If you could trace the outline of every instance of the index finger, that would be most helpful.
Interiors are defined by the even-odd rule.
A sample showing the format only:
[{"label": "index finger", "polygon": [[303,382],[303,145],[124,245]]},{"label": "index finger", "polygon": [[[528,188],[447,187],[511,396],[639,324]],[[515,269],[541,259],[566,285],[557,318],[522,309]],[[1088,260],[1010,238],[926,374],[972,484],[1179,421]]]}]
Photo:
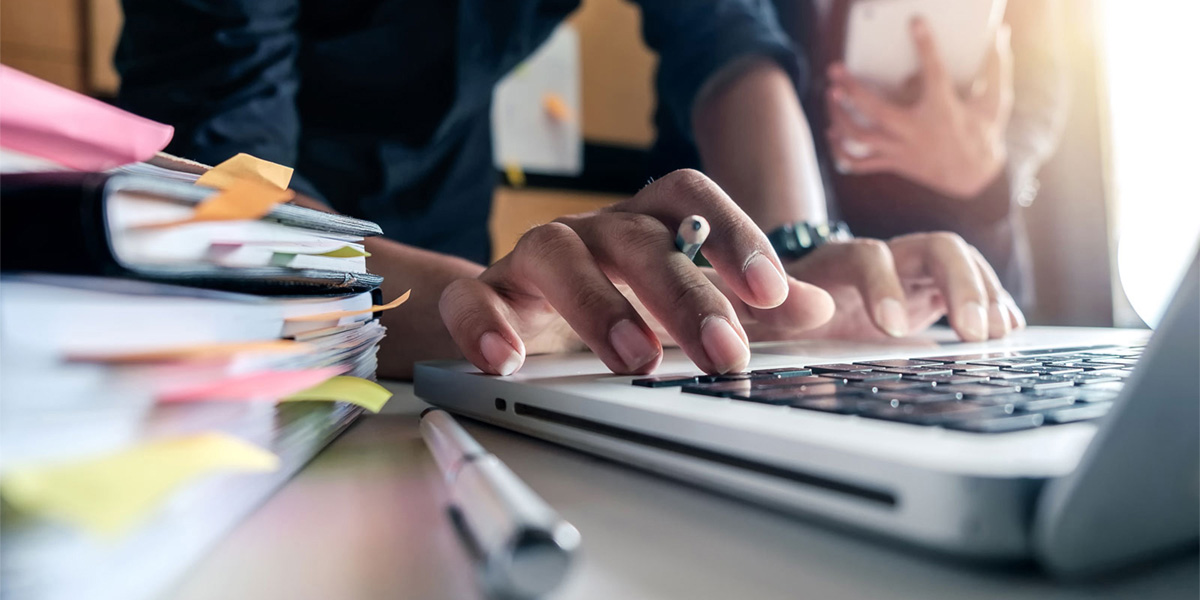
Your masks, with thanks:
[{"label": "index finger", "polygon": [[926,21],[920,17],[915,17],[910,26],[915,45],[918,58],[921,65],[921,76],[926,85],[926,90],[936,86],[949,84],[949,77],[939,53],[938,48]]},{"label": "index finger", "polygon": [[787,296],[788,286],[783,267],[770,243],[759,227],[711,180],[697,171],[686,169],[673,172],[651,183],[630,199],[613,205],[603,210],[646,214],[660,220],[673,231],[687,217],[699,214],[710,223],[711,232],[703,249],[704,256],[722,276],[741,300],[756,308],[772,308],[783,303]]},{"label": "index finger", "polygon": [[909,278],[928,276],[933,278],[937,287],[946,298],[950,324],[962,340],[974,342],[988,340],[987,292],[985,283],[978,270],[968,244],[955,234],[941,232],[905,235],[889,241],[897,267],[902,277]]}]

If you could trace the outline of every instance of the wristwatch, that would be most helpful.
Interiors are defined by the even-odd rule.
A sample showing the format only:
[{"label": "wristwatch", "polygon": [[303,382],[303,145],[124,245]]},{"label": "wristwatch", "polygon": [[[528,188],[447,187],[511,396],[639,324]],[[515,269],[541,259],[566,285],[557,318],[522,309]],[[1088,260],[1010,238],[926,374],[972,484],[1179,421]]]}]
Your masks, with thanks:
[{"label": "wristwatch", "polygon": [[821,246],[829,242],[847,240],[853,237],[850,232],[848,226],[842,221],[815,225],[807,222],[799,222],[783,225],[767,234],[768,239],[781,260],[796,260],[805,256]]}]

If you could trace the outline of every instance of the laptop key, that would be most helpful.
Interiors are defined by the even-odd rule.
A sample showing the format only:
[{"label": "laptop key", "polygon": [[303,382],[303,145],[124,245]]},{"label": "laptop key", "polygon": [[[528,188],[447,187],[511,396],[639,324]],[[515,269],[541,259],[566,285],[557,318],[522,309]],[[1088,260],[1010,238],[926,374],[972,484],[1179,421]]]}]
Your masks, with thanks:
[{"label": "laptop key", "polygon": [[1014,367],[1006,368],[1005,370],[1020,372],[1033,373],[1041,375],[1047,375],[1082,372],[1084,370],[1080,368],[1056,367],[1042,365],[1035,367]]},{"label": "laptop key", "polygon": [[783,368],[761,369],[751,371],[751,374],[764,377],[774,377],[778,378],[785,377],[805,376],[812,375],[811,369],[796,367],[785,367]]},{"label": "laptop key", "polygon": [[1123,365],[1113,363],[1099,362],[1094,361],[1065,361],[1046,363],[1045,366],[1054,367],[1076,368],[1088,371],[1115,368]]},{"label": "laptop key", "polygon": [[736,400],[772,404],[785,404],[802,399],[806,399],[836,395],[848,397],[860,397],[862,392],[850,390],[843,386],[832,383],[825,384],[763,389],[752,389],[729,396]]},{"label": "laptop key", "polygon": [[815,398],[807,398],[797,399],[787,405],[795,408],[841,414],[854,414],[858,412],[862,401],[861,396],[853,395],[838,395]]},{"label": "laptop key", "polygon": [[1042,362],[1036,359],[1020,358],[1018,359],[1001,359],[971,362],[965,364],[982,367],[1002,368],[1013,367],[1031,367],[1041,366]]},{"label": "laptop key", "polygon": [[991,373],[999,371],[999,367],[994,366],[970,364],[960,364],[952,365],[954,373],[969,374],[978,373],[982,375],[988,375]]},{"label": "laptop key", "polygon": [[980,419],[992,416],[1002,416],[1010,413],[1012,409],[1011,405],[997,406],[986,406],[961,401],[914,403],[902,403],[894,406],[888,403],[861,404],[859,415],[864,417],[896,421],[921,425],[936,425],[955,420]]},{"label": "laptop key", "polygon": [[865,382],[874,381],[889,380],[893,379],[898,380],[902,377],[900,374],[882,372],[880,371],[860,371],[856,372],[839,372],[821,373],[819,377],[831,379],[845,383],[856,381]]},{"label": "laptop key", "polygon": [[845,363],[835,363],[833,364],[807,365],[806,367],[816,373],[848,372],[863,371],[871,371],[872,367],[861,365],[856,365]]},{"label": "laptop key", "polygon": [[965,363],[987,360],[1010,358],[1018,356],[1016,353],[1009,351],[999,351],[983,353],[928,357],[920,357],[914,360],[925,360],[934,361],[946,364]]},{"label": "laptop key", "polygon": [[895,380],[891,381],[855,382],[850,382],[848,386],[866,391],[872,393],[903,391],[922,390],[920,389],[932,390],[935,385],[931,382],[926,382],[914,380]]},{"label": "laptop key", "polygon": [[1012,381],[1019,384],[1019,380],[1035,378],[1039,375],[1032,373],[1013,371],[1007,371],[1001,370],[999,371],[990,371],[986,373],[989,379],[989,383],[995,382],[1005,384],[1004,382]]},{"label": "laptop key", "polygon": [[718,382],[707,384],[692,384],[683,386],[681,390],[684,393],[695,394],[718,397],[731,397],[737,394],[748,393],[751,389],[751,380],[735,381]]},{"label": "laptop key", "polygon": [[1068,387],[1074,387],[1074,381],[1055,375],[1039,375],[1035,378],[1019,380],[1015,383],[1020,386],[1022,390],[1039,390]]},{"label": "laptop key", "polygon": [[943,374],[948,375],[953,373],[953,370],[947,366],[939,367],[898,367],[880,368],[874,372],[879,372],[903,375],[936,375]]},{"label": "laptop key", "polygon": [[830,379],[811,375],[799,375],[801,376],[783,377],[772,379],[761,379],[752,381],[752,387],[756,389],[764,389],[788,387],[807,385],[815,385],[819,384],[823,385],[833,383]]},{"label": "laptop key", "polygon": [[931,390],[927,392],[918,391],[916,392],[887,392],[874,394],[871,398],[877,400],[882,401],[894,406],[905,403],[915,404],[933,402],[947,402],[961,400],[963,397],[961,393],[939,390],[935,391]]},{"label": "laptop key", "polygon": [[1089,387],[1077,387],[1069,391],[1076,398],[1077,402],[1086,403],[1101,403],[1114,401],[1119,396],[1119,392],[1108,390],[1102,390]]},{"label": "laptop key", "polygon": [[1095,419],[1105,416],[1111,409],[1111,403],[1097,403],[1052,410],[1042,413],[1047,424],[1062,424]]},{"label": "laptop key", "polygon": [[1076,385],[1093,385],[1103,383],[1118,382],[1122,382],[1125,377],[1124,374],[1119,375],[1111,371],[1091,371],[1089,372],[1063,375],[1063,377],[1073,380]]},{"label": "laptop key", "polygon": [[936,366],[942,364],[937,361],[921,359],[891,359],[887,360],[867,361],[857,362],[853,364],[871,367],[890,368],[902,368],[928,366]]},{"label": "laptop key", "polygon": [[988,396],[994,396],[1020,392],[1020,386],[1013,384],[1005,385],[974,383],[965,383],[967,384],[945,385],[936,387],[940,391],[957,392],[967,397]]},{"label": "laptop key", "polygon": [[979,419],[947,422],[943,426],[948,429],[978,433],[1001,433],[1031,429],[1041,426],[1044,422],[1044,415],[1035,413],[1008,416],[997,418]]},{"label": "laptop key", "polygon": [[1075,398],[1071,395],[1049,395],[1042,397],[1033,397],[1025,394],[1021,394],[1013,402],[1015,409],[1022,412],[1042,412],[1046,410],[1066,407],[1071,406],[1075,403]]},{"label": "laptop key", "polygon": [[910,376],[919,381],[933,382],[936,385],[947,385],[971,383],[980,383],[986,381],[988,377],[982,376],[973,376],[952,374],[954,375],[928,375]]},{"label": "laptop key", "polygon": [[633,380],[632,384],[636,386],[655,388],[664,387],[675,387],[697,383],[699,378],[694,375],[687,376],[675,375],[665,376],[642,378]]}]

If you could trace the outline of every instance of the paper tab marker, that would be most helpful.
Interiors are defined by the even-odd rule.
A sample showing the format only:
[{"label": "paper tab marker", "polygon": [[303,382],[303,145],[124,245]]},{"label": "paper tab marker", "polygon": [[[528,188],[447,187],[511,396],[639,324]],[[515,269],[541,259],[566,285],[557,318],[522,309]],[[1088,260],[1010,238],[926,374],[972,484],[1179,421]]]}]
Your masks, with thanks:
[{"label": "paper tab marker", "polygon": [[386,404],[393,394],[379,384],[361,378],[346,376],[338,376],[330,379],[316,386],[284,398],[283,402],[304,401],[339,401],[346,402],[360,406],[374,413],[378,413]]},{"label": "paper tab marker", "polygon": [[66,522],[104,536],[117,536],[149,516],[178,488],[201,477],[220,472],[270,472],[279,468],[279,459],[274,454],[224,433],[203,433],[185,437],[153,441],[105,456],[61,464],[12,468],[0,480],[0,495],[15,509],[23,513]]},{"label": "paper tab marker", "polygon": [[294,169],[243,153],[239,153],[233,157],[217,165],[203,174],[195,181],[195,185],[199,185],[221,189],[227,189],[236,182],[249,180],[270,187],[281,190],[287,189],[293,174]]},{"label": "paper tab marker", "polygon": [[542,98],[542,105],[545,112],[552,119],[557,122],[562,123],[570,122],[573,116],[571,109],[563,97],[559,94],[551,92],[546,92]]},{"label": "paper tab marker", "polygon": [[262,371],[160,391],[157,395],[158,402],[249,401],[274,401],[314,386],[346,371],[348,367],[340,366],[315,369],[291,370],[274,370]]},{"label": "paper tab marker", "polygon": [[315,255],[322,256],[340,258],[367,257],[372,255],[368,252],[359,248],[351,246],[343,246],[343,247],[330,251],[318,253]]},{"label": "paper tab marker", "polygon": [[304,353],[312,351],[311,345],[289,340],[273,340],[267,341],[200,344],[130,352],[92,353],[71,354],[67,356],[68,360],[79,362],[93,362],[115,364],[156,363],[212,360],[228,358],[245,353]]},{"label": "paper tab marker", "polygon": [[292,322],[315,322],[334,321],[349,317],[365,314],[390,310],[398,307],[406,302],[409,298],[411,294],[411,290],[409,290],[391,302],[385,305],[374,305],[367,309],[344,311],[335,311],[317,314],[288,317],[285,321]]},{"label": "paper tab marker", "polygon": [[232,183],[224,189],[198,204],[189,218],[159,223],[152,223],[137,227],[141,229],[149,229],[162,228],[200,222],[242,220],[258,220],[270,213],[276,205],[291,200],[295,194],[292,190],[280,189],[251,180],[241,180]]},{"label": "paper tab marker", "polygon": [[520,188],[525,186],[526,182],[525,174],[521,166],[517,163],[513,162],[505,163],[504,169],[506,178],[509,184],[515,188]]}]

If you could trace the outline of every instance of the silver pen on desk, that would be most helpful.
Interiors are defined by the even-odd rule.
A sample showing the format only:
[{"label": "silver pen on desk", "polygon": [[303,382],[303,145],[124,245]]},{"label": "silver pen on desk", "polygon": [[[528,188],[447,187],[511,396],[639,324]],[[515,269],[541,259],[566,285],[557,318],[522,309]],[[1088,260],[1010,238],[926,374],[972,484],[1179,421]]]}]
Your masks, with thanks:
[{"label": "silver pen on desk", "polygon": [[490,594],[507,597],[530,598],[541,596],[554,589],[566,575],[573,555],[580,542],[580,534],[497,458],[482,447],[445,411],[431,408],[421,414],[420,431],[444,478],[449,492],[452,516],[480,565],[483,585]]},{"label": "silver pen on desk", "polygon": [[678,249],[686,255],[689,260],[694,260],[702,245],[707,238],[711,227],[705,218],[697,215],[693,215],[684,219],[678,228],[675,242]]}]

